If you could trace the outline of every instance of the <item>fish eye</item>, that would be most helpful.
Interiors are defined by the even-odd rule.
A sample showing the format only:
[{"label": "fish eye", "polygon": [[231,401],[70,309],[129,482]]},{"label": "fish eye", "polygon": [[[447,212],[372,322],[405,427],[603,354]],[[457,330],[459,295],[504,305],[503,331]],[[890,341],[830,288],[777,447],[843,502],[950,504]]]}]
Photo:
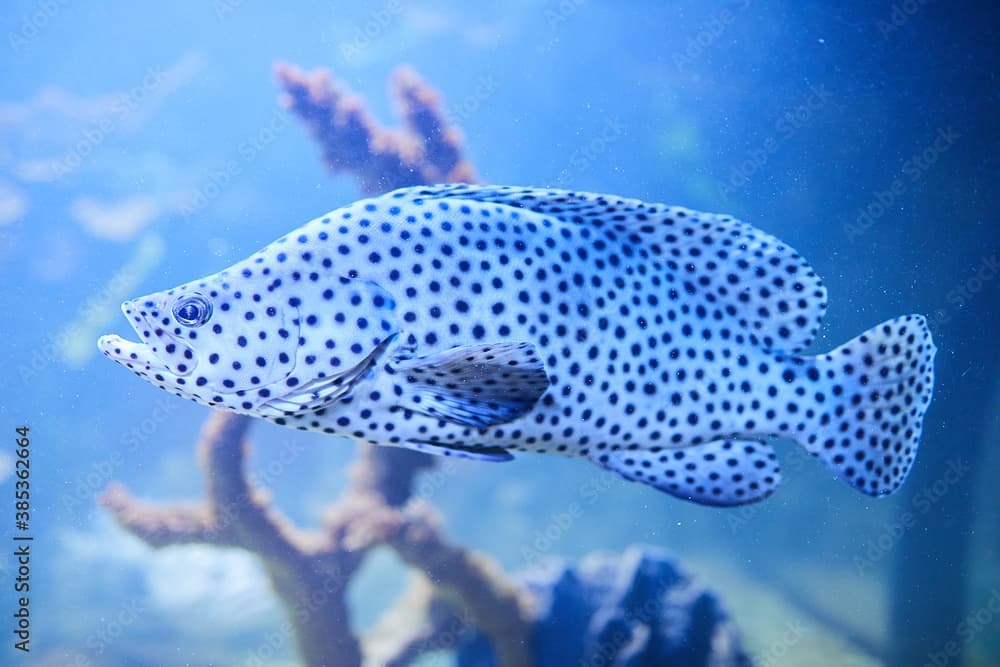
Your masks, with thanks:
[{"label": "fish eye", "polygon": [[212,308],[211,304],[205,297],[198,295],[181,298],[173,307],[172,312],[175,319],[181,324],[187,327],[193,328],[201,326],[207,322],[210,318],[212,313]]}]

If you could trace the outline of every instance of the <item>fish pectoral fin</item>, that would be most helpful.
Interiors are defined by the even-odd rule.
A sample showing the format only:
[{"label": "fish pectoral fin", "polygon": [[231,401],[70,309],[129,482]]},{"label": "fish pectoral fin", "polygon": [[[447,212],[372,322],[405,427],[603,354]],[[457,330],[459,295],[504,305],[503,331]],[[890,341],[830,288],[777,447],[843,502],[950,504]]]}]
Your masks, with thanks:
[{"label": "fish pectoral fin", "polygon": [[396,361],[391,368],[398,376],[399,407],[432,417],[470,427],[484,428],[512,421],[530,412],[549,386],[549,378],[533,344],[524,342],[484,344],[458,347],[428,356]]},{"label": "fish pectoral fin", "polygon": [[299,386],[283,396],[272,398],[257,409],[264,416],[287,416],[301,413],[314,412],[327,406],[339,400],[349,393],[356,381],[362,377],[363,373],[352,372],[338,376],[321,378]]},{"label": "fish pectoral fin", "polygon": [[340,374],[321,377],[297,385],[283,395],[274,397],[257,407],[258,414],[268,417],[288,416],[301,413],[314,412],[328,406],[350,394],[356,385],[370,373],[378,360],[388,347],[398,336],[394,333],[377,345],[360,363]]},{"label": "fish pectoral fin", "polygon": [[769,444],[756,440],[721,439],[680,449],[638,450],[621,450],[610,452],[595,452],[593,458],[599,465],[616,472],[627,479],[647,484],[681,499],[705,505],[718,506],[737,506],[760,501],[771,495],[781,481],[780,467],[775,452]]},{"label": "fish pectoral fin", "polygon": [[473,447],[456,444],[424,440],[410,439],[399,444],[399,446],[434,455],[494,462],[506,462],[514,459],[513,455],[505,449],[498,447]]}]

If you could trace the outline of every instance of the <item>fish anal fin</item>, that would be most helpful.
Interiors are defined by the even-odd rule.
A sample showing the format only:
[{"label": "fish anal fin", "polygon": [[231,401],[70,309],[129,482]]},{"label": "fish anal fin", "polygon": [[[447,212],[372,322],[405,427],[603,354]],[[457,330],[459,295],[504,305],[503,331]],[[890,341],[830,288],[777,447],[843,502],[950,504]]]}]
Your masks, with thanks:
[{"label": "fish anal fin", "polygon": [[595,453],[594,460],[604,467],[614,471],[629,480],[647,484],[681,499],[709,506],[737,506],[760,501],[771,495],[781,481],[780,467],[775,452],[769,444],[755,440],[720,439],[682,449],[640,450],[623,450]]},{"label": "fish anal fin", "polygon": [[398,379],[400,407],[465,426],[484,428],[512,421],[530,412],[549,386],[548,376],[534,346],[524,342],[506,342],[457,347],[440,353],[412,359],[398,360],[392,368]]}]

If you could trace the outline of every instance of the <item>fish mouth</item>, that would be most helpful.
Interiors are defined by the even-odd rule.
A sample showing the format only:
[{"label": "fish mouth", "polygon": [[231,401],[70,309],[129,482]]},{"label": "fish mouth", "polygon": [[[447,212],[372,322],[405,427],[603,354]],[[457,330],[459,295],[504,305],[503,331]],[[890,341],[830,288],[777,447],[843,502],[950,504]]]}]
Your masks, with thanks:
[{"label": "fish mouth", "polygon": [[161,373],[168,372],[165,364],[150,353],[150,346],[144,343],[133,342],[114,334],[109,334],[100,337],[98,341],[98,349],[107,357],[119,363],[136,372],[155,373]]},{"label": "fish mouth", "polygon": [[[195,366],[193,362],[181,373],[158,354],[158,346],[163,344],[163,339],[169,335],[151,321],[147,312],[141,309],[135,301],[125,301],[121,307],[122,312],[139,338],[138,342],[128,340],[117,335],[111,334],[100,337],[98,341],[98,348],[104,355],[136,372],[150,374],[181,376],[189,375]],[[143,338],[155,339],[158,345],[142,342]],[[177,341],[175,346],[189,349],[186,345]]]}]

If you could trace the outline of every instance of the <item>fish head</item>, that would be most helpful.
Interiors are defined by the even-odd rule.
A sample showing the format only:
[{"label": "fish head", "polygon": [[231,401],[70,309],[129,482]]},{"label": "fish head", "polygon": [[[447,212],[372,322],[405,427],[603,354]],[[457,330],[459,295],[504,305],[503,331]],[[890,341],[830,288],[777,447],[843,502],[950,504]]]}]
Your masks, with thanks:
[{"label": "fish head", "polygon": [[275,281],[254,279],[254,270],[236,265],[226,271],[164,291],[157,292],[126,301],[122,305],[122,311],[139,337],[137,342],[113,334],[101,337],[97,345],[103,354],[160,388],[207,405],[248,413],[267,401],[273,389],[291,378],[297,362],[299,342],[299,312],[296,303],[267,290]]},{"label": "fish head", "polygon": [[114,335],[103,336],[97,343],[102,353],[158,387],[209,406],[257,416],[274,418],[327,407],[348,396],[357,383],[371,375],[377,363],[398,336],[394,299],[376,283],[349,270],[343,276],[329,259],[318,261],[307,250],[294,257],[281,242],[215,275],[124,302],[121,309],[140,339],[136,343]]}]

